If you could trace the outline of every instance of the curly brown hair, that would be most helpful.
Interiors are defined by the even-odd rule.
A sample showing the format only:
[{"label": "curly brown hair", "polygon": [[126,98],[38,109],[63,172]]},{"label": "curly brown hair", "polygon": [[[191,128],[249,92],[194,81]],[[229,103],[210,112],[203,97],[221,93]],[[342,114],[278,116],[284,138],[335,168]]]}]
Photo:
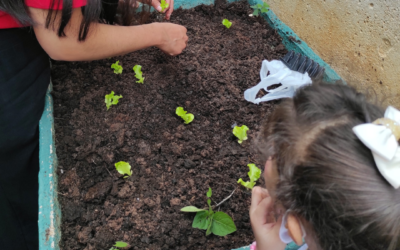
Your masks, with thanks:
[{"label": "curly brown hair", "polygon": [[307,221],[313,229],[312,234],[320,249],[327,250],[363,249],[374,250],[391,250],[400,249],[400,189],[394,189],[380,174],[374,162],[372,154],[353,133],[352,128],[358,124],[369,123],[384,116],[384,110],[376,105],[369,103],[364,95],[347,85],[318,83],[299,89],[292,99],[284,99],[263,125],[258,138],[258,148],[266,159],[271,156],[275,157],[279,175],[279,179],[274,194],[276,201],[296,216]]}]

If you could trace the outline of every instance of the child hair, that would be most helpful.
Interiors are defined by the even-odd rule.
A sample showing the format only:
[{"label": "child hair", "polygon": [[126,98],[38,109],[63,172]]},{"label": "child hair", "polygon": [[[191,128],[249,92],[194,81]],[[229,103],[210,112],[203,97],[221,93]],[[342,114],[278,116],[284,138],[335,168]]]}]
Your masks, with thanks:
[{"label": "child hair", "polygon": [[357,138],[352,129],[356,125],[372,122],[384,116],[384,110],[377,106],[368,102],[365,96],[349,86],[336,84],[318,83],[299,89],[293,98],[283,100],[263,125],[258,138],[258,148],[266,159],[271,156],[275,159],[279,176],[276,187],[272,192],[274,199],[292,214],[304,220],[312,229],[308,234],[312,236],[320,250],[340,250],[349,249],[390,250],[399,249],[400,225],[400,189],[394,189],[380,174],[375,164],[371,151]]}]

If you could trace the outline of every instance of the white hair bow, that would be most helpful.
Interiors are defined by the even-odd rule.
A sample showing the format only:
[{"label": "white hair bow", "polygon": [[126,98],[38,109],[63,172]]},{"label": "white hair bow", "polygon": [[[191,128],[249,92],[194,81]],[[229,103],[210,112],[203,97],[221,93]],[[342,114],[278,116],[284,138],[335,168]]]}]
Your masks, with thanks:
[{"label": "white hair bow", "polygon": [[385,111],[384,118],[379,119],[373,123],[364,124],[358,125],[353,128],[353,131],[356,135],[363,143],[366,146],[371,150],[376,164],[383,177],[397,190],[400,186],[400,149],[398,141],[400,137],[400,111],[390,106]]}]

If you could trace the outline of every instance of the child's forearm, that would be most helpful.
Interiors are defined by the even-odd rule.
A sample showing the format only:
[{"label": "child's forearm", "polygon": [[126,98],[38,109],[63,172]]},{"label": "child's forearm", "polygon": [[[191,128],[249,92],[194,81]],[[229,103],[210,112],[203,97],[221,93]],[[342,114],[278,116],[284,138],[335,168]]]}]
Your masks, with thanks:
[{"label": "child's forearm", "polygon": [[[45,29],[45,22],[48,11],[40,9],[30,8],[30,12],[32,17],[36,23],[34,30],[38,40],[44,50],[48,53],[50,57],[56,60],[73,61],[94,60],[123,54],[142,49],[147,47],[160,45],[163,32],[157,23],[137,26],[114,26],[105,24],[93,23],[90,27],[89,33],[85,41],[81,42],[78,41],[78,34],[82,18],[82,14],[80,9],[73,9],[71,19],[65,30],[66,37],[58,37],[56,30],[53,28]],[[58,18],[61,18],[61,13],[58,13]],[[58,27],[57,22],[53,27]]]}]

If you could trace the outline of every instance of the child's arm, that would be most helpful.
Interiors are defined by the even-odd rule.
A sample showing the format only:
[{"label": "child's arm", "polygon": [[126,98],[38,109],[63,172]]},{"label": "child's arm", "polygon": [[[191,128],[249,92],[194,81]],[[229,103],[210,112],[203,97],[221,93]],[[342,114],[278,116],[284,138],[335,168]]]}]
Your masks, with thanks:
[{"label": "child's arm", "polygon": [[[180,25],[169,23],[156,23],[134,26],[118,26],[96,23],[92,24],[86,40],[82,42],[78,41],[78,33],[81,23],[83,17],[80,8],[73,9],[71,19],[64,30],[66,37],[59,37],[56,31],[53,27],[45,28],[45,24],[48,10],[29,8],[30,13],[35,23],[33,27],[37,38],[41,46],[53,60],[74,61],[80,61],[101,59],[124,54],[149,47],[155,46],[170,55],[176,55],[181,53],[186,46],[188,38],[186,35],[186,28]],[[58,13],[55,27],[57,27],[61,17],[61,13]]]},{"label": "child's arm", "polygon": [[267,190],[260,187],[254,187],[252,193],[252,200],[250,210],[250,218],[253,231],[256,239],[257,245],[257,250],[285,250],[286,244],[281,241],[279,235],[279,231],[282,220],[282,215],[277,222],[273,221],[272,222],[268,220],[270,212],[272,208],[272,200]]}]

